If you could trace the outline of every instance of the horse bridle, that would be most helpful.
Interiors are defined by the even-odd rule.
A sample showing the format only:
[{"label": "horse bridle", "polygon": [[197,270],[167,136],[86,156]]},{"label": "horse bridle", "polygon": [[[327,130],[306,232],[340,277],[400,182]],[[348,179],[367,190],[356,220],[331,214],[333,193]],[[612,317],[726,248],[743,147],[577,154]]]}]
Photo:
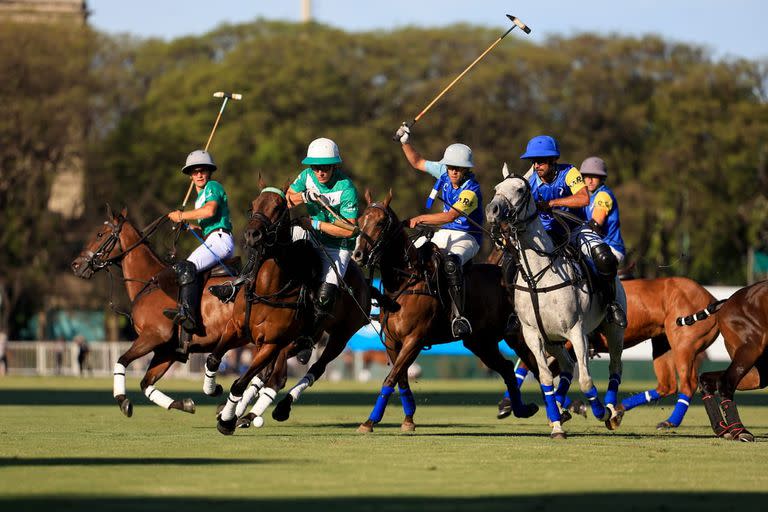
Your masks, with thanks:
[{"label": "horse bridle", "polygon": [[519,179],[524,183],[525,187],[524,195],[527,199],[514,207],[510,201],[505,195],[501,194],[500,195],[508,211],[503,220],[513,225],[519,229],[519,227],[528,224],[538,213],[535,209],[533,213],[522,219],[519,219],[520,214],[528,207],[533,198],[530,185],[527,179],[517,174],[511,174],[505,178],[505,180],[514,179]]},{"label": "horse bridle", "polygon": [[367,207],[377,209],[385,213],[386,224],[381,229],[380,234],[375,241],[370,235],[361,230],[359,236],[369,243],[370,247],[367,261],[365,266],[372,268],[378,265],[378,261],[381,257],[385,248],[392,240],[398,231],[392,227],[402,226],[395,221],[394,215],[391,209],[387,206],[381,203],[374,202]]}]

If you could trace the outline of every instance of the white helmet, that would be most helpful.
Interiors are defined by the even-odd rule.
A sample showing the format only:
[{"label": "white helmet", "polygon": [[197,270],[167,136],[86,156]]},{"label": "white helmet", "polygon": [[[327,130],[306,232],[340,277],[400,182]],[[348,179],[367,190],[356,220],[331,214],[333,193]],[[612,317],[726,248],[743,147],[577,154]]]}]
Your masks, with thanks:
[{"label": "white helmet", "polygon": [[448,146],[445,151],[443,158],[440,163],[450,166],[466,168],[471,168],[474,166],[473,162],[472,151],[470,147],[464,144],[456,143]]},{"label": "white helmet", "polygon": [[302,159],[302,164],[309,165],[318,165],[339,164],[342,162],[337,144],[329,138],[318,138],[311,142],[308,148],[306,158]]},{"label": "white helmet", "polygon": [[218,168],[214,162],[211,154],[204,150],[196,150],[188,154],[185,165],[182,169],[182,172],[189,175],[194,167],[208,167],[213,172]]}]

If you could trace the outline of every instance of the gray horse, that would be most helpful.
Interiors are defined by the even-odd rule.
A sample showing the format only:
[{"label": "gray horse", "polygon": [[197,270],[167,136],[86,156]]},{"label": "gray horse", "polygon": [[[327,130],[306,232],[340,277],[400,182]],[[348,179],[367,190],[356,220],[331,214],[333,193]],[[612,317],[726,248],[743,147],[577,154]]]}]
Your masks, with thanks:
[{"label": "gray horse", "polygon": [[[566,437],[561,424],[562,403],[572,378],[573,362],[563,348],[564,340],[571,340],[578,362],[577,373],[581,390],[589,401],[595,417],[605,422],[609,429],[616,429],[621,421],[623,411],[617,411],[616,404],[622,369],[621,354],[623,347],[624,329],[604,321],[605,313],[596,293],[590,293],[587,277],[578,265],[558,251],[539,219],[528,181],[524,177],[509,173],[505,164],[502,172],[505,179],[495,187],[496,194],[486,208],[486,218],[502,235],[506,251],[514,255],[519,269],[515,283],[514,306],[521,324],[524,340],[536,359],[553,439]],[[606,396],[606,408],[602,405],[588,369],[588,333],[599,327],[607,337],[610,357],[610,373],[609,390]],[[553,385],[553,376],[547,364],[547,352],[556,357],[563,371],[556,391]],[[621,283],[616,279],[617,299],[626,311],[626,297]]]}]

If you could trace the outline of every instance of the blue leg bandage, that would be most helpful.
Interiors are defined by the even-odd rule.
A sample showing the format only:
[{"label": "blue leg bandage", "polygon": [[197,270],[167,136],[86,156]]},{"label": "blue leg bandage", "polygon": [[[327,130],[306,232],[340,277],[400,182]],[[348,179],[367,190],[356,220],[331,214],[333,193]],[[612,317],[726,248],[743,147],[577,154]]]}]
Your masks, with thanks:
[{"label": "blue leg bandage", "polygon": [[416,410],[416,406],[414,397],[410,388],[405,388],[399,387],[399,393],[403,409],[405,416],[413,416]]},{"label": "blue leg bandage", "polygon": [[671,415],[667,421],[671,424],[675,426],[679,426],[682,422],[690,404],[691,399],[692,398],[682,393],[678,395],[678,399],[674,409]]},{"label": "blue leg bandage", "polygon": [[589,402],[594,416],[598,419],[602,419],[605,414],[605,408],[601,402],[599,398],[597,390],[594,384],[591,389],[584,393]]},{"label": "blue leg bandage", "polygon": [[606,404],[611,404],[615,405],[617,401],[618,391],[621,380],[621,375],[617,374],[611,374],[609,378],[608,388],[607,392],[605,396],[605,400]]},{"label": "blue leg bandage", "polygon": [[518,388],[521,388],[523,383],[526,378],[526,377],[529,372],[529,370],[525,368],[518,367],[515,371],[515,374],[517,381]]},{"label": "blue leg bandage", "polygon": [[394,387],[388,386],[383,386],[377,400],[369,419],[375,423],[380,422],[383,417],[389,398],[394,391]]},{"label": "blue leg bandage", "polygon": [[622,400],[622,405],[625,410],[629,410],[637,406],[647,404],[659,400],[660,396],[658,392],[654,389],[639,393]]},{"label": "blue leg bandage", "polygon": [[546,406],[547,416],[549,420],[553,422],[561,420],[559,409],[556,402],[554,394],[554,387],[541,384],[541,388]]},{"label": "blue leg bandage", "polygon": [[563,372],[560,374],[560,378],[557,389],[555,393],[555,398],[557,402],[563,407],[565,407],[564,403],[573,378],[572,374],[567,372]]}]

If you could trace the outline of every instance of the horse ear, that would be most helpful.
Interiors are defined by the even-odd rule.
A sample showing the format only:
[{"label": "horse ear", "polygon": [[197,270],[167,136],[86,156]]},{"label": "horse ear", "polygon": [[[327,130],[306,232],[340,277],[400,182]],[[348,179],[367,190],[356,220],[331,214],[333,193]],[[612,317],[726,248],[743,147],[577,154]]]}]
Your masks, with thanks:
[{"label": "horse ear", "polygon": [[284,193],[287,193],[289,188],[291,184],[291,180],[289,179],[285,181],[285,182],[282,189]]},{"label": "horse ear", "polygon": [[371,192],[369,188],[366,188],[364,195],[364,197],[368,205],[369,205],[373,202]]},{"label": "horse ear", "polygon": [[128,211],[127,206],[125,206],[121,209],[120,216],[123,218],[127,218],[127,215]]},{"label": "horse ear", "polygon": [[107,204],[106,202],[106,212],[107,216],[109,219],[113,219],[114,217],[111,207],[108,202]]},{"label": "horse ear", "polygon": [[259,172],[258,179],[258,185],[260,189],[263,189],[267,186],[261,174],[261,172]]},{"label": "horse ear", "polygon": [[388,207],[393,197],[393,193],[391,188],[390,188],[387,195],[384,200],[383,204]]},{"label": "horse ear", "polygon": [[502,168],[502,174],[505,179],[509,177],[510,175],[510,174],[507,163],[505,161]]}]

